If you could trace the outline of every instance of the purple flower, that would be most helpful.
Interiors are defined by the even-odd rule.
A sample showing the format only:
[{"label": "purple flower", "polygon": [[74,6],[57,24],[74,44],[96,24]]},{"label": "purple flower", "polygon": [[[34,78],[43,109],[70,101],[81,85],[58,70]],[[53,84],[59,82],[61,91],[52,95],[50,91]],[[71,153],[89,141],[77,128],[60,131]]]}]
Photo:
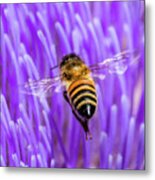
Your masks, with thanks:
[{"label": "purple flower", "polygon": [[[91,2],[57,3],[19,4],[6,4],[1,5],[1,48],[0,56],[1,88],[1,116],[0,120],[1,130],[0,148],[1,146],[0,159],[1,166],[32,167],[50,167],[55,168],[59,167],[70,168],[92,168],[115,169],[145,169],[144,146],[144,38],[144,1],[138,1],[118,2]],[[97,80],[98,107],[96,112],[89,124],[93,137],[92,141],[86,141],[84,131],[72,113],[71,109],[63,97],[62,93],[53,93],[52,98],[44,98],[40,99],[34,96],[30,96],[20,93],[20,85],[23,85],[30,78],[34,80],[51,76],[50,75],[50,68],[60,63],[63,56],[69,53],[74,52],[84,59],[85,63],[89,65],[99,62],[120,52],[125,49],[137,49],[140,53],[140,61],[136,64],[132,65],[123,75],[118,75],[114,74],[108,75],[104,81]],[[55,75],[60,72],[54,71],[51,75]]]}]

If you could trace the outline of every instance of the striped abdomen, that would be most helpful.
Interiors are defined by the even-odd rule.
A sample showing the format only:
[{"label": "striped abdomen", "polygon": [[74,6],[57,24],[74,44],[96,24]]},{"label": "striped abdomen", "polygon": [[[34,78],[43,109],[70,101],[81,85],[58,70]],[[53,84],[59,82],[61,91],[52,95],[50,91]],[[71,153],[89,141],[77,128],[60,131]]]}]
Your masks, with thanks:
[{"label": "striped abdomen", "polygon": [[68,95],[72,105],[77,114],[86,119],[90,119],[93,115],[95,111],[97,103],[96,89],[95,88],[93,80],[87,79],[80,79],[76,81],[75,81],[69,86],[68,91]]}]

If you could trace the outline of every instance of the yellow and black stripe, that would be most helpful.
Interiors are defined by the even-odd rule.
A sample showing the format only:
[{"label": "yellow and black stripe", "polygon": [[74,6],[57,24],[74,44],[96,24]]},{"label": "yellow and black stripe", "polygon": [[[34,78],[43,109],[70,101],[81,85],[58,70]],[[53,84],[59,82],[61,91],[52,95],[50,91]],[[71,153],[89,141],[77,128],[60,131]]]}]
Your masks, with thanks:
[{"label": "yellow and black stripe", "polygon": [[94,84],[93,80],[87,79],[80,79],[75,81],[69,86],[68,91],[68,95],[70,99],[72,105],[79,115],[87,119],[90,119],[94,113],[96,108],[97,102],[96,90]]}]

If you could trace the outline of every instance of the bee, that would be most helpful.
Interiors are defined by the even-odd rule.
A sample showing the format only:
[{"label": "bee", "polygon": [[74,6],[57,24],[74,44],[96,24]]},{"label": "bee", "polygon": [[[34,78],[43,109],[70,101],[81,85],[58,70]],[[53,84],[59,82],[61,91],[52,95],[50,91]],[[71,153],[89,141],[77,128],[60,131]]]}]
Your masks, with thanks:
[{"label": "bee", "polygon": [[79,56],[74,53],[71,53],[64,56],[60,64],[50,69],[59,68],[60,72],[58,76],[43,79],[35,81],[30,81],[25,84],[23,91],[24,93],[34,95],[39,97],[48,95],[52,95],[51,90],[55,90],[59,87],[63,87],[63,92],[64,98],[67,102],[72,110],[73,114],[82,126],[84,130],[86,135],[86,139],[92,139],[92,136],[90,132],[88,124],[90,119],[92,118],[95,113],[96,109],[98,105],[98,99],[95,80],[96,78],[103,79],[105,78],[107,74],[123,74],[127,70],[129,66],[136,62],[139,58],[139,54],[136,52],[126,50],[117,54],[110,58],[104,60],[98,63],[88,66]]}]

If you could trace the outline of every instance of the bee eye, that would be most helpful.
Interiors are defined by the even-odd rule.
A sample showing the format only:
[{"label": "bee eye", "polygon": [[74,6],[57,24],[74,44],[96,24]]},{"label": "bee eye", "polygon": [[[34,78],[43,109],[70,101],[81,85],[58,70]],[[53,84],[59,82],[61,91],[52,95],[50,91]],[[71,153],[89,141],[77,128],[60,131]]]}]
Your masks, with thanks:
[{"label": "bee eye", "polygon": [[65,73],[63,73],[63,76],[66,77],[68,75]]},{"label": "bee eye", "polygon": [[67,80],[71,79],[71,76],[69,74],[65,73],[63,73],[64,78],[69,79]]}]

